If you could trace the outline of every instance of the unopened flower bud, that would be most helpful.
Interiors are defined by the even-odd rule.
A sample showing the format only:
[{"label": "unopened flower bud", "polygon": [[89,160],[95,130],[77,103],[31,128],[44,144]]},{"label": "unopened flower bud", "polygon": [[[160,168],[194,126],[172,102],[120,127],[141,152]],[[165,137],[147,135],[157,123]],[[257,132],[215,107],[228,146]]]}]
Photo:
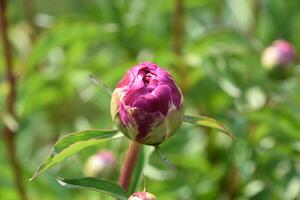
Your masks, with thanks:
[{"label": "unopened flower bud", "polygon": [[102,150],[88,158],[87,162],[86,162],[84,170],[84,174],[87,176],[98,176],[102,174],[104,174],[108,172],[114,167],[116,159],[114,155],[111,151],[107,150]]},{"label": "unopened flower bud", "polygon": [[128,200],[157,200],[157,199],[153,194],[146,192],[136,192],[134,193],[130,196]]},{"label": "unopened flower bud", "polygon": [[112,95],[111,106],[111,113],[114,123],[123,134],[132,140],[142,144],[157,145],[163,142],[171,136],[180,126],[182,122],[184,110],[183,105],[183,97],[180,89],[176,84],[172,76],[167,71],[152,63],[148,62],[144,62],[137,65],[128,70],[124,77],[117,85]]},{"label": "unopened flower bud", "polygon": [[284,40],[277,40],[272,43],[272,45],[268,47],[263,51],[261,60],[262,64],[263,67],[267,69],[272,69],[278,67],[286,66],[294,62],[296,55],[295,50],[291,44]]}]

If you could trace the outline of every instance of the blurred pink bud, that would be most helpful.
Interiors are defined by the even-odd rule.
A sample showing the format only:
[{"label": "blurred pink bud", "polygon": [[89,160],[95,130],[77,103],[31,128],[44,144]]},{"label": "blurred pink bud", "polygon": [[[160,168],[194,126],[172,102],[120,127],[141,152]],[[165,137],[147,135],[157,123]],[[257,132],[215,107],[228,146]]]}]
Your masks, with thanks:
[{"label": "blurred pink bud", "polygon": [[143,144],[154,145],[160,144],[171,136],[181,125],[184,111],[183,104],[183,97],[180,89],[176,84],[172,76],[167,71],[152,63],[148,62],[144,62],[137,65],[128,70],[124,77],[117,85],[112,95],[111,106],[111,114],[115,124],[124,135],[133,140]]},{"label": "blurred pink bud", "polygon": [[136,192],[134,193],[130,196],[128,200],[157,200],[157,199],[153,194],[146,192]]},{"label": "blurred pink bud", "polygon": [[113,153],[114,152],[112,152],[108,150],[102,150],[98,152],[98,153],[91,156],[90,156],[86,162],[85,166],[84,173],[86,176],[98,176],[101,174],[103,174],[108,171],[115,166],[116,159]]},{"label": "blurred pink bud", "polygon": [[272,45],[268,47],[263,51],[261,61],[263,66],[267,69],[272,69],[276,67],[285,66],[290,64],[294,62],[296,55],[296,54],[295,50],[291,44],[284,40],[277,40],[272,43]]}]

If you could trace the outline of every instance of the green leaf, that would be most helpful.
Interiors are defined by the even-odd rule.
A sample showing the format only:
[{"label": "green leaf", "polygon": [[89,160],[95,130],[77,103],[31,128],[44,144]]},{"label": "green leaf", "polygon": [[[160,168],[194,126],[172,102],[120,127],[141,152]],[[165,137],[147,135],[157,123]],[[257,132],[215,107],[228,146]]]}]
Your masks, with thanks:
[{"label": "green leaf", "polygon": [[7,113],[2,113],[4,114],[0,114],[0,121],[3,122],[3,126],[4,125],[9,129],[15,132],[16,131],[18,130],[19,126],[19,125],[16,119],[11,114]]},{"label": "green leaf", "polygon": [[42,172],[45,171],[50,168],[66,159],[68,157],[78,152],[83,149],[97,144],[100,142],[106,141],[110,139],[113,139],[122,137],[123,135],[116,130],[84,130],[67,135],[62,138],[55,144],[50,153],[48,157],[43,161],[41,165],[30,180],[32,180],[38,175]]},{"label": "green leaf", "polygon": [[240,54],[246,52],[248,53],[249,50],[252,50],[249,41],[247,41],[245,37],[241,34],[235,30],[230,28],[224,28],[222,27],[208,31],[200,37],[198,38],[200,39],[192,44],[191,43],[192,51],[197,53],[204,57],[218,53],[234,53],[234,54],[238,53]]},{"label": "green leaf", "polygon": [[64,179],[60,177],[57,177],[58,182],[63,186],[69,188],[74,188],[72,187],[78,188],[82,188],[99,191],[116,198],[123,200],[127,200],[128,196],[124,190],[117,184],[108,180],[96,178],[94,177],[88,177],[69,179]]},{"label": "green leaf", "polygon": [[[50,50],[56,47],[60,47],[70,45],[74,45],[74,43],[79,44],[80,42],[84,42],[88,45],[90,41],[101,41],[107,37],[99,37],[99,35],[103,35],[104,33],[100,26],[96,23],[79,22],[67,23],[63,22],[58,24],[57,24],[52,28],[45,32],[40,36],[38,41],[34,45],[30,55],[29,54],[28,62],[27,67],[28,65],[29,70],[33,70],[42,60],[46,58]],[[82,29],[83,25],[86,28]]]},{"label": "green leaf", "polygon": [[215,119],[204,116],[189,116],[185,115],[184,117],[184,121],[190,123],[200,126],[203,126],[216,129],[224,133],[234,139],[236,139],[236,137],[227,129],[220,123],[216,120]]}]

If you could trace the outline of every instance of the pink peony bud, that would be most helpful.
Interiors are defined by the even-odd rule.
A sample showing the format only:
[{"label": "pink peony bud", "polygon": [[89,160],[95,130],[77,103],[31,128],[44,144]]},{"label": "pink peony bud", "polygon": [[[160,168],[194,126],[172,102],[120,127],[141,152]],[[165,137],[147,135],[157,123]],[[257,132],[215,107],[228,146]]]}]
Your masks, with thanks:
[{"label": "pink peony bud", "polygon": [[291,64],[295,59],[296,55],[295,50],[291,44],[284,40],[277,40],[272,43],[272,45],[268,47],[263,51],[261,61],[263,66],[267,69],[272,69],[276,67],[285,66]]},{"label": "pink peony bud", "polygon": [[130,196],[128,200],[157,200],[157,199],[153,194],[146,192],[136,192],[134,193]]},{"label": "pink peony bud", "polygon": [[111,106],[111,114],[115,124],[123,134],[132,140],[143,144],[156,145],[161,143],[170,137],[181,124],[182,122],[184,110],[183,105],[183,97],[180,89],[176,84],[172,76],[167,71],[152,63],[148,62],[144,62],[137,65],[128,70],[124,77],[117,85],[112,95]]},{"label": "pink peony bud", "polygon": [[99,176],[100,174],[104,174],[110,170],[115,164],[116,159],[114,155],[111,151],[107,150],[102,150],[95,154],[88,158],[88,159],[85,165],[84,172],[86,176]]}]

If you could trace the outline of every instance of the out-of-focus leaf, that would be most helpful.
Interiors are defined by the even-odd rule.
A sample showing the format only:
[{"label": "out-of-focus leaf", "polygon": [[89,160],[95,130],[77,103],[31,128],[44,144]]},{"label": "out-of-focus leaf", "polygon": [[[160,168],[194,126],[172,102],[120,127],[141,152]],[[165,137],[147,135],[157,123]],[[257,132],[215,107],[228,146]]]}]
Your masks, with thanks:
[{"label": "out-of-focus leaf", "polygon": [[9,128],[9,129],[13,131],[17,131],[19,127],[19,125],[15,118],[11,115],[9,113],[5,113],[2,115],[0,115],[0,118],[2,122],[3,122],[5,126]]},{"label": "out-of-focus leaf", "polygon": [[85,131],[81,131],[70,134],[60,139],[54,146],[51,151],[49,155],[43,162],[34,175],[30,180],[34,179],[34,178],[42,172],[59,163],[66,159],[68,157],[78,152],[83,149],[97,144],[100,142],[106,141],[110,139],[113,139],[122,137],[122,134],[118,134],[118,130],[83,130]]},{"label": "out-of-focus leaf", "polygon": [[56,26],[52,29],[42,35],[37,43],[34,47],[29,57],[28,64],[29,69],[31,69],[41,62],[41,60],[45,58],[51,49],[55,47],[62,46],[75,43],[77,41],[83,41],[81,40],[91,41],[95,40],[99,41],[102,37],[98,36],[104,34],[103,30],[99,26],[98,24],[92,23],[85,23],[83,24],[80,22],[70,24],[66,25],[67,24],[62,23]]},{"label": "out-of-focus leaf", "polygon": [[234,139],[236,139],[236,137],[227,129],[219,122],[216,120],[215,119],[204,116],[186,116],[188,115],[184,116],[184,121],[190,123],[200,126],[203,126],[216,129],[224,133]]},{"label": "out-of-focus leaf", "polygon": [[126,200],[128,199],[128,195],[126,193],[120,186],[113,182],[103,179],[101,179],[93,177],[87,177],[70,179],[66,179],[58,177],[57,178],[58,182],[63,186],[69,188],[70,188],[74,187],[87,189],[92,190],[96,190],[104,193],[113,197],[115,197],[122,200]]},{"label": "out-of-focus leaf", "polygon": [[194,52],[197,52],[203,56],[214,55],[220,53],[226,53],[224,52],[235,54],[239,54],[242,52],[249,52],[253,51],[252,47],[251,46],[244,36],[232,29],[224,28],[218,28],[220,29],[215,29],[204,34],[200,37],[199,41],[192,44],[190,44]]}]

